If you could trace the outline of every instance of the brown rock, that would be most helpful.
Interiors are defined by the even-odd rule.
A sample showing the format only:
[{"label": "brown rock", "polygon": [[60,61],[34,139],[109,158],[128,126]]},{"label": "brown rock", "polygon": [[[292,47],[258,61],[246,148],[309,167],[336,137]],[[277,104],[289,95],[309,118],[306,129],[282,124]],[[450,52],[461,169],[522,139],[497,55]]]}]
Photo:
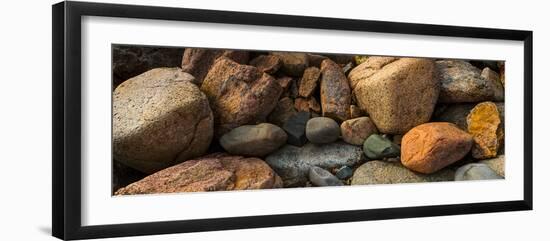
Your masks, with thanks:
[{"label": "brown rock", "polygon": [[441,85],[441,93],[439,98],[439,102],[446,103],[461,103],[468,102],[493,101],[503,101],[504,96],[502,84],[498,81],[490,79],[482,78],[480,70],[469,63],[465,61],[457,60],[440,60],[435,62],[440,75]]},{"label": "brown rock", "polygon": [[125,81],[114,90],[113,97],[113,154],[115,159],[128,166],[145,173],[152,173],[167,167],[204,154],[210,144],[213,133],[213,116],[206,97],[193,82],[193,77],[177,68],[157,68]]},{"label": "brown rock", "polygon": [[499,78],[501,82],[503,87],[505,87],[505,64],[506,63],[498,61],[500,62],[497,62],[497,64],[499,68],[499,77],[501,78]]},{"label": "brown rock", "polygon": [[303,75],[304,71],[308,66],[308,59],[307,54],[303,53],[289,52],[272,52],[271,54],[280,58],[282,62],[282,66],[281,70],[288,75],[296,77],[299,77]]},{"label": "brown rock", "polygon": [[361,117],[353,119],[347,120],[342,123],[340,127],[341,131],[342,139],[349,144],[361,146],[370,135],[373,134],[378,133],[376,127],[372,121],[367,117]]},{"label": "brown rock", "polygon": [[294,103],[295,105],[295,109],[298,111],[312,112],[319,113],[321,112],[321,108],[319,104],[315,98],[314,97],[310,97],[308,98],[296,98]]},{"label": "brown rock", "polygon": [[220,136],[232,129],[245,124],[254,124],[264,122],[267,116],[275,107],[282,92],[282,88],[273,77],[265,73],[261,72],[255,67],[246,65],[241,65],[227,58],[219,58],[212,67],[205,78],[201,88],[208,98],[215,117],[216,135]]},{"label": "brown rock", "polygon": [[299,95],[306,98],[311,96],[316,88],[321,73],[320,72],[319,68],[315,67],[310,67],[305,70],[301,80],[300,82],[299,91]]},{"label": "brown rock", "polygon": [[216,60],[221,57],[226,57],[238,63],[242,64],[246,64],[249,59],[249,54],[247,51],[225,50],[212,49],[198,48],[186,48],[183,56],[181,66],[183,71],[188,73],[194,76],[197,84],[200,86],[208,72],[212,67]]},{"label": "brown rock", "polygon": [[473,141],[472,137],[466,132],[460,129],[454,124],[442,122],[433,122],[420,125],[412,129],[403,136],[401,143],[401,161],[404,166],[414,171],[426,174],[433,173],[461,159],[468,154],[472,147]]},{"label": "brown rock", "polygon": [[355,89],[358,83],[368,78],[377,72],[381,69],[386,65],[399,59],[395,57],[370,57],[368,58],[364,58],[357,67],[353,68],[348,75],[349,78],[350,88]]},{"label": "brown rock", "polygon": [[272,111],[268,117],[269,122],[279,126],[282,127],[287,120],[293,115],[297,113],[296,109],[294,107],[294,103],[291,98],[285,97],[278,101],[277,105],[273,111]]},{"label": "brown rock", "polygon": [[[359,81],[354,91],[359,105],[366,112],[367,112],[381,133],[394,134],[403,134],[412,128],[418,125],[429,121],[435,106],[439,93],[439,85],[433,60],[422,58],[401,58],[383,66],[384,67],[372,74],[370,69],[366,69],[363,77],[360,72],[356,72],[354,75]],[[363,65],[368,65],[373,57],[370,57]]]},{"label": "brown rock", "polygon": [[351,91],[347,79],[339,66],[328,58],[322,62],[321,67],[322,78],[320,88],[322,114],[323,116],[332,118],[339,121],[343,121],[349,119],[349,107],[351,103]]},{"label": "brown rock", "polygon": [[250,65],[254,66],[260,70],[269,74],[273,74],[278,71],[282,63],[279,57],[272,55],[261,55],[257,57],[250,61]]},{"label": "brown rock", "polygon": [[182,57],[184,50],[183,48],[170,48],[148,47],[135,46],[113,45],[112,50],[112,54],[113,60],[112,64],[113,78],[113,88],[115,88],[124,81],[152,69],[162,67],[179,67],[181,62]]},{"label": "brown rock", "polygon": [[362,110],[357,106],[355,105],[350,105],[350,118],[352,119],[364,116],[364,114]]},{"label": "brown rock", "polygon": [[229,153],[235,155],[262,157],[276,150],[281,146],[287,142],[287,135],[284,130],[274,124],[266,123],[262,123],[257,125],[245,125],[238,127],[223,135],[220,139],[220,145]]},{"label": "brown rock", "polygon": [[292,84],[293,79],[292,78],[287,76],[283,76],[283,77],[276,78],[278,83],[282,88],[284,92],[285,90],[285,92],[289,89]]},{"label": "brown rock", "polygon": [[472,156],[477,159],[484,159],[496,157],[500,144],[503,140],[503,130],[499,127],[501,122],[497,105],[491,102],[482,102],[473,108],[467,118],[468,132],[474,137],[474,146],[472,150]]},{"label": "brown rock", "polygon": [[320,68],[321,64],[323,60],[327,59],[327,57],[322,55],[314,54],[307,54],[307,55],[309,66],[312,66]]},{"label": "brown rock", "polygon": [[114,195],[148,194],[159,193],[194,192],[258,189],[278,188],[282,186],[282,181],[278,175],[263,161],[257,158],[246,158],[239,156],[230,156],[223,154],[215,154],[209,156],[185,162],[158,172],[118,190]]}]

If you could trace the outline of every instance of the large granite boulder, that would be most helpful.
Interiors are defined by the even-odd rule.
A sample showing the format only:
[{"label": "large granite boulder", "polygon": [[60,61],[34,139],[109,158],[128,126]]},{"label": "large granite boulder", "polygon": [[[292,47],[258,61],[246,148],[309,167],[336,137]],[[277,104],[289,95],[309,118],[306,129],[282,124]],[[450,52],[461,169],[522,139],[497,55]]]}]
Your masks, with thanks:
[{"label": "large granite boulder", "polygon": [[[356,72],[350,75],[359,80],[354,91],[359,106],[367,112],[381,133],[396,134],[403,134],[415,126],[429,121],[435,106],[439,93],[439,82],[436,76],[436,71],[434,61],[429,59],[421,58],[401,58],[385,65],[373,73],[371,69],[365,68],[365,72]],[[364,65],[369,65],[369,60],[357,67],[358,68]]]},{"label": "large granite boulder", "polygon": [[146,173],[152,173],[185,160],[202,155],[207,150],[213,135],[213,116],[206,97],[193,82],[193,77],[177,68],[157,68],[125,81],[114,90],[113,97],[113,154],[115,159],[128,166]]}]

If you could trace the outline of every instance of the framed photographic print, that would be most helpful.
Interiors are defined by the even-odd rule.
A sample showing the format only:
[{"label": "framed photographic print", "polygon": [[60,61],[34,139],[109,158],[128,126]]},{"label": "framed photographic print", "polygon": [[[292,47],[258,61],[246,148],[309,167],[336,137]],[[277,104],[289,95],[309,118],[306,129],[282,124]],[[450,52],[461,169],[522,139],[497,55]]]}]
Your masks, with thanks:
[{"label": "framed photographic print", "polygon": [[53,235],[62,239],[79,239],[359,221],[524,210],[532,210],[532,32],[528,31],[314,17],[65,1],[53,6]]}]

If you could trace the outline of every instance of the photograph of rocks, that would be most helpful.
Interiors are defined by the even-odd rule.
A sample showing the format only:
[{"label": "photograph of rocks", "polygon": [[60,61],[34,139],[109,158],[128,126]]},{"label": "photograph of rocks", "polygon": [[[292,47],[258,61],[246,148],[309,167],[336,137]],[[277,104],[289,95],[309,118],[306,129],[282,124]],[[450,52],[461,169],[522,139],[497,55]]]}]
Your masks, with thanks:
[{"label": "photograph of rocks", "polygon": [[444,59],[386,56],[292,52],[275,52],[267,50],[241,50],[123,45],[112,45],[112,195],[120,195],[312,187],[504,179],[505,61]]}]

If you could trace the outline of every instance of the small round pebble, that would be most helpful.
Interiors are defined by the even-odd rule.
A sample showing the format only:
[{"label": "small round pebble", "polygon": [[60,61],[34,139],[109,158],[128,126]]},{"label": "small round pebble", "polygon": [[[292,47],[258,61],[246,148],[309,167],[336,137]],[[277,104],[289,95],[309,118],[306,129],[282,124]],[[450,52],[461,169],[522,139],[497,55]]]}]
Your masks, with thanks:
[{"label": "small round pebble", "polygon": [[344,185],[338,178],[333,175],[328,171],[322,168],[314,166],[310,168],[309,173],[309,179],[312,184],[316,186],[340,186]]},{"label": "small round pebble", "polygon": [[340,127],[337,122],[330,118],[326,117],[316,117],[311,119],[307,122],[306,129],[306,136],[309,141],[316,144],[322,144],[331,143],[335,141],[339,138],[340,134]]}]

